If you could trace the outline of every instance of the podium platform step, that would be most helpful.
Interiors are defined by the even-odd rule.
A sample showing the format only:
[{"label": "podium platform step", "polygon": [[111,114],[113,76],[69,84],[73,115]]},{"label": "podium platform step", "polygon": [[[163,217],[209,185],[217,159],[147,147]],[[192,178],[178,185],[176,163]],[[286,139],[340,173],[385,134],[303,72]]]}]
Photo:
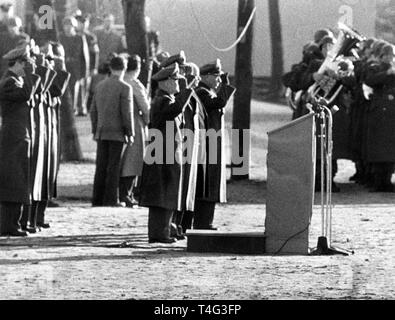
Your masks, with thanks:
[{"label": "podium platform step", "polygon": [[239,254],[258,255],[265,254],[265,237],[264,233],[239,233],[231,232],[205,231],[198,230],[194,231],[188,231],[187,236],[187,251],[194,253],[220,253]]}]

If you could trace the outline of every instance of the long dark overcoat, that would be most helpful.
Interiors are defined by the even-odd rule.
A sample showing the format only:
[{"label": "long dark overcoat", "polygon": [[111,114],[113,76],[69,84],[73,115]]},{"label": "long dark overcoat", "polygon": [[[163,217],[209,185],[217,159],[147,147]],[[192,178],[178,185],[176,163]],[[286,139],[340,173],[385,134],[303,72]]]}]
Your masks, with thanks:
[{"label": "long dark overcoat", "polygon": [[[207,139],[206,145],[207,147],[207,166],[205,194],[202,200],[218,203],[224,203],[227,201],[226,194],[226,170],[225,147],[225,132],[224,109],[227,105],[230,98],[232,97],[236,90],[234,87],[228,85],[222,84],[217,93],[213,92],[204,84],[202,82],[196,90],[197,95],[202,103],[207,115],[207,131],[213,130],[217,133],[219,133],[216,139],[216,147],[213,142],[214,140]],[[216,154],[216,161],[211,155],[214,151]]]},{"label": "long dark overcoat", "polygon": [[374,93],[371,98],[371,103],[367,115],[367,143],[366,150],[367,161],[372,163],[395,162],[395,78],[395,74],[387,74],[387,71],[392,67],[388,64],[382,63],[378,63],[369,65],[366,78],[366,84],[374,89]]},{"label": "long dark overcoat", "polygon": [[[140,206],[161,208],[169,210],[182,210],[182,177],[183,167],[180,161],[182,157],[182,142],[181,129],[182,125],[181,114],[188,103],[192,95],[192,90],[186,90],[177,95],[176,97],[169,95],[165,91],[158,90],[154,99],[151,105],[150,126],[151,130],[156,129],[158,134],[160,133],[164,141],[159,146],[161,150],[153,151],[159,160],[152,163],[147,162],[147,157],[152,157],[150,150],[150,145],[147,149],[146,159],[143,169],[141,188]],[[168,153],[169,157],[165,154]]]},{"label": "long dark overcoat", "polygon": [[207,115],[201,102],[194,91],[192,98],[182,114],[183,124],[183,135],[188,138],[184,142],[184,156],[187,160],[184,166],[183,176],[182,203],[183,205],[182,210],[194,211],[195,207],[196,197],[200,198],[204,196],[204,192],[207,169],[205,130],[207,126]]},{"label": "long dark overcoat", "polygon": [[57,178],[59,170],[61,156],[60,133],[60,119],[59,117],[61,105],[61,98],[66,92],[71,75],[67,71],[61,70],[56,70],[57,74],[49,90],[50,95],[52,99],[52,102],[48,108],[50,123],[49,122],[51,132],[49,146],[50,151],[49,152],[49,199],[57,197]]},{"label": "long dark overcoat", "polygon": [[36,71],[41,77],[43,84],[40,103],[38,105],[36,110],[38,122],[37,127],[38,132],[37,149],[37,157],[36,168],[34,176],[33,193],[33,201],[44,201],[49,199],[49,162],[48,164],[49,154],[50,128],[49,124],[50,122],[48,110],[52,101],[49,93],[49,89],[56,75],[56,72],[45,67],[39,66]]},{"label": "long dark overcoat", "polygon": [[31,174],[30,170],[31,160],[31,133],[30,102],[39,84],[39,77],[32,78],[32,75],[28,75],[23,78],[19,77],[9,70],[5,75],[0,84],[0,103],[2,111],[3,122],[0,133],[0,202],[8,202],[21,203],[29,205],[32,199],[31,190]]}]

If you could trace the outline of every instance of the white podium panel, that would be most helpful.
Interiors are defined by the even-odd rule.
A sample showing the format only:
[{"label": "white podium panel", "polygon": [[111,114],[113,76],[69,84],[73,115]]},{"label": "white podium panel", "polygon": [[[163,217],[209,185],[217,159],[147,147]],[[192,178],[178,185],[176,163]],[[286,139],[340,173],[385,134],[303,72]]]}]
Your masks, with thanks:
[{"label": "white podium panel", "polygon": [[315,119],[314,114],[310,114],[274,131],[269,133],[268,163],[268,188],[266,221],[265,225],[266,233],[266,254],[288,254],[305,255],[309,253],[309,227],[312,215],[314,200],[314,187],[316,154],[315,131]]}]

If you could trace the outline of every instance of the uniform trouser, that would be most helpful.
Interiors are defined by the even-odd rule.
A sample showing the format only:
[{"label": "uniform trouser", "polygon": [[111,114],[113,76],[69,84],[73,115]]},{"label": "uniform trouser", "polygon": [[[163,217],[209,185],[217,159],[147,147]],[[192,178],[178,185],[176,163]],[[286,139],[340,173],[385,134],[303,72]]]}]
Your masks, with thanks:
[{"label": "uniform trouser", "polygon": [[94,187],[92,204],[95,206],[116,206],[119,202],[119,185],[122,155],[124,144],[123,142],[113,141],[98,141],[96,165],[96,171],[94,181]]},{"label": "uniform trouser", "polygon": [[26,228],[29,225],[30,228],[36,228],[37,226],[41,226],[46,223],[45,222],[45,212],[48,206],[48,201],[34,201],[32,205],[24,205],[23,207],[23,211],[21,220],[21,224],[22,228]]},{"label": "uniform trouser", "polygon": [[75,89],[74,87],[75,93],[74,108],[76,112],[80,115],[85,114],[87,114],[88,110],[87,103],[88,96],[87,95],[89,82],[89,78],[87,78],[89,77],[83,78],[76,82]]},{"label": "uniform trouser", "polygon": [[125,199],[127,197],[132,197],[133,195],[133,187],[136,177],[134,176],[130,176],[132,177],[121,177],[120,180],[119,191],[120,195],[120,199],[121,201]]},{"label": "uniform trouser", "polygon": [[181,224],[183,231],[184,234],[185,232],[186,234],[187,230],[191,230],[192,228],[194,216],[194,212],[190,211],[185,211],[183,214]]},{"label": "uniform trouser", "polygon": [[162,240],[170,238],[172,218],[173,216],[173,211],[167,209],[155,207],[151,207],[149,210],[148,231],[148,235],[150,240]]},{"label": "uniform trouser", "polygon": [[201,230],[209,229],[213,227],[214,215],[216,202],[210,202],[202,200],[197,200],[195,204],[194,219],[193,225],[194,229]]},{"label": "uniform trouser", "polygon": [[391,180],[394,170],[394,163],[372,163],[372,168],[374,183],[374,187],[379,190],[383,191],[387,188],[393,187],[392,186]]},{"label": "uniform trouser", "polygon": [[22,210],[23,204],[21,203],[2,202],[0,206],[0,234],[6,234],[12,232],[18,231],[21,227],[20,222],[22,214]]},{"label": "uniform trouser", "polygon": [[174,226],[175,230],[171,230],[173,235],[176,237],[178,236],[182,236],[185,233],[182,226],[182,223],[185,213],[184,211],[175,211],[173,215],[173,217],[172,221],[173,221],[172,225]]}]

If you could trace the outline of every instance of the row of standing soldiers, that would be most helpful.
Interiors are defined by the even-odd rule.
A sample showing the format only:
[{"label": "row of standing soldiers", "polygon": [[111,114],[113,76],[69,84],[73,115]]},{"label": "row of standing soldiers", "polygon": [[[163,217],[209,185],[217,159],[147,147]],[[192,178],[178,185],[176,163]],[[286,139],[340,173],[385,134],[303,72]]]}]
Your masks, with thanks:
[{"label": "row of standing soldiers", "polygon": [[[228,75],[223,72],[220,60],[208,64],[200,68],[195,64],[186,61],[185,52],[171,56],[163,53],[156,62],[152,78],[153,96],[147,122],[150,134],[149,144],[145,147],[145,156],[140,179],[139,205],[149,208],[148,235],[150,243],[171,243],[185,238],[185,231],[192,228],[212,230],[216,203],[226,202],[226,165],[224,157],[224,110],[235,91],[229,84]],[[131,164],[127,154],[140,139],[137,134],[141,129],[136,119],[140,117],[133,109],[140,110],[139,102],[136,98],[137,88],[130,79],[128,70],[137,75],[133,63],[134,58],[130,56],[126,74],[122,55],[113,55],[110,64],[110,75],[98,84],[92,97],[91,112],[93,133],[98,143],[97,162],[92,205],[97,206],[122,206],[124,201],[122,189],[122,185],[129,185],[126,189],[132,187],[126,181],[128,177],[124,175],[125,168]],[[215,141],[209,140],[206,133],[209,129],[215,132]],[[120,184],[121,198],[116,189]],[[112,153],[105,150],[117,150]],[[134,99],[127,98],[134,95]],[[124,147],[127,151],[121,152]]]},{"label": "row of standing soldiers", "polygon": [[[322,74],[318,73],[329,52],[337,42],[331,30],[324,29],[316,32],[314,41],[305,46],[303,52],[303,61],[293,66],[291,71],[283,76],[283,83],[292,90],[294,94],[296,109],[294,113],[294,119],[309,113],[309,88],[317,83],[324,86],[332,81],[338,82],[344,88],[329,107],[337,105],[339,110],[334,116],[333,139],[333,174],[332,181],[337,172],[337,159],[351,159],[356,165],[356,174],[350,179],[366,187],[373,192],[394,192],[391,180],[394,171],[395,157],[395,83],[394,46],[385,41],[372,38],[361,41],[352,56],[345,57],[339,65],[339,70]],[[319,170],[321,161],[318,156],[316,191],[320,190],[320,174]],[[333,181],[333,192],[341,191]]]},{"label": "row of standing soldiers", "polygon": [[[193,228],[203,230],[214,230],[213,222],[216,203],[226,202],[226,165],[224,157],[224,110],[236,89],[230,85],[228,75],[224,73],[219,59],[200,68],[192,63],[187,63],[184,52],[171,57],[161,63],[159,70],[152,78],[157,87],[155,95],[151,104],[150,122],[149,129],[155,129],[162,133],[163,139],[162,150],[162,161],[151,163],[146,161],[143,169],[140,202],[140,206],[149,207],[149,239],[151,243],[159,242],[170,243],[176,241],[172,236],[183,239],[187,230]],[[215,142],[207,138],[206,134],[210,129],[217,133]],[[175,150],[170,160],[167,156],[169,150]],[[185,135],[186,130],[193,133],[193,137]],[[216,161],[210,161],[213,152],[216,156]],[[172,225],[177,229],[172,232]],[[175,137],[170,140],[166,137]]]},{"label": "row of standing soldiers", "polygon": [[22,43],[3,57],[7,63],[8,69],[0,81],[0,103],[2,114],[2,123],[0,135],[0,236],[25,236],[29,233],[36,233],[39,227],[45,229],[51,227],[45,221],[45,213],[49,200],[56,196],[56,184],[60,160],[59,121],[59,110],[62,97],[66,91],[70,77],[65,67],[64,52],[63,47],[57,43],[48,43],[40,49],[32,42]]}]

